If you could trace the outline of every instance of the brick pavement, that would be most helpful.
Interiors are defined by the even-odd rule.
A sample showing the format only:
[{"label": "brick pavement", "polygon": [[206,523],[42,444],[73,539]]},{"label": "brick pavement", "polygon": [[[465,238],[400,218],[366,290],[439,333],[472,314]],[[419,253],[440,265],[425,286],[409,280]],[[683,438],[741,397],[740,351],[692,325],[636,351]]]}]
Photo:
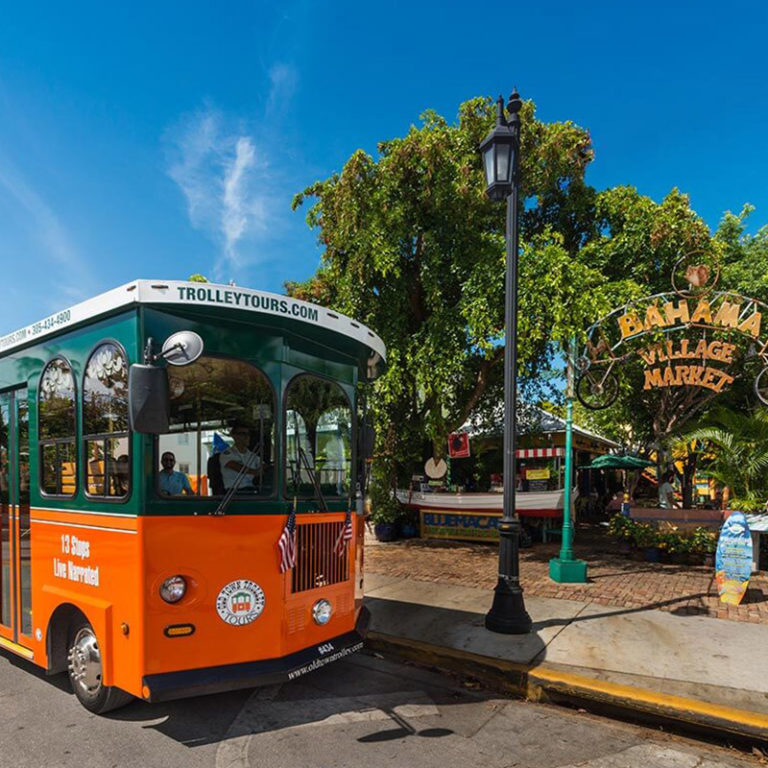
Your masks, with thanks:
[{"label": "brick pavement", "polygon": [[[575,556],[587,561],[589,583],[585,585],[556,584],[548,578],[549,560],[559,553],[559,543],[535,544],[532,548],[521,550],[520,563],[521,582],[526,595],[561,598],[629,608],[655,608],[685,615],[706,615],[722,619],[764,624],[768,625],[768,575],[762,573],[752,577],[747,593],[740,606],[726,606],[719,603],[713,569],[700,566],[663,564],[632,560],[615,552],[615,546],[601,530],[581,529],[576,534]],[[482,587],[492,589],[496,582],[498,546],[494,544],[412,539],[381,543],[368,535],[365,562],[366,571],[415,579]]]}]

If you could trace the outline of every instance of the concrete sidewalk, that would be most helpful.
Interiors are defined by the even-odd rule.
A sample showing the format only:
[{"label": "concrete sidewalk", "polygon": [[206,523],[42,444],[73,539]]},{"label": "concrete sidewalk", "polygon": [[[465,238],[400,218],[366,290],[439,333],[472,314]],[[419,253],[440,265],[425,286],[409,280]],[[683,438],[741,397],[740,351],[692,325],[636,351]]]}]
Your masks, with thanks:
[{"label": "concrete sidewalk", "polygon": [[702,616],[677,615],[655,609],[607,607],[578,601],[526,596],[526,607],[535,625],[528,636],[499,635],[484,629],[484,618],[493,597],[488,590],[374,574],[366,574],[366,602],[373,617],[368,643],[371,648],[426,664],[467,674],[529,699],[564,702],[726,736],[766,742],[768,734],[768,628],[760,625],[724,621]]}]

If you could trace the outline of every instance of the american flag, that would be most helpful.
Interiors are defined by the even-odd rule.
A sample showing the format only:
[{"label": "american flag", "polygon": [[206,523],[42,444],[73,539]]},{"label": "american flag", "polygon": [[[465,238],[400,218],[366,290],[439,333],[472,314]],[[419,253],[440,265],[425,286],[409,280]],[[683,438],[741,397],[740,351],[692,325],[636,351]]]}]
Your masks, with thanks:
[{"label": "american flag", "polygon": [[349,509],[346,513],[345,520],[334,546],[334,551],[336,555],[340,557],[344,554],[348,542],[352,539],[353,533],[351,515]]},{"label": "american flag", "polygon": [[296,560],[297,551],[296,538],[296,516],[295,509],[291,509],[286,524],[278,541],[277,546],[280,553],[280,572],[284,573],[294,567]]}]

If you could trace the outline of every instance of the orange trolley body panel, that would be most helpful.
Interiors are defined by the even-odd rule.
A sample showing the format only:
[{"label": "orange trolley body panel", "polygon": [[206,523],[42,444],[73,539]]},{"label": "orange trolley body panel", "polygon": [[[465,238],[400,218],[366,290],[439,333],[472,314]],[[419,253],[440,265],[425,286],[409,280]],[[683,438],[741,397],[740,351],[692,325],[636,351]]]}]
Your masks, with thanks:
[{"label": "orange trolley body panel", "polygon": [[[36,509],[32,511],[34,548],[32,579],[35,637],[31,649],[34,663],[47,666],[47,630],[55,610],[63,605],[72,605],[83,613],[99,638],[104,664],[104,682],[149,700],[158,698],[144,680],[149,675],[232,666],[284,658],[324,644],[343,635],[357,641],[362,602],[362,520],[353,514],[354,535],[341,558],[332,550],[344,521],[344,513],[321,513],[298,516],[298,533],[308,526],[325,527],[325,546],[298,556],[295,570],[280,574],[277,542],[285,524],[285,515],[252,515],[126,516]],[[223,588],[247,580],[263,591],[263,608],[256,618],[240,625],[227,622],[218,611]],[[176,604],[165,603],[158,592],[163,581],[173,575],[184,575],[188,585],[186,595]],[[312,619],[312,608],[321,598],[330,602],[333,610],[329,623],[320,626]],[[251,595],[234,593],[230,613],[249,612]],[[315,576],[325,569],[346,577],[334,584]],[[210,682],[202,692],[240,687],[235,678],[217,687]],[[312,572],[314,581],[301,583],[301,568]],[[175,635],[168,629],[181,626],[192,633]],[[243,686],[255,683],[253,675],[244,676]],[[304,588],[294,594],[294,581]],[[174,698],[172,691],[163,693],[162,698]],[[192,688],[182,695],[193,695],[197,689]]]},{"label": "orange trolley body panel", "polygon": [[[356,618],[352,572],[348,580],[291,594],[292,572],[280,573],[277,543],[285,523],[284,515],[181,516],[140,518],[145,557],[144,592],[148,596],[144,629],[145,669],[147,674],[282,657],[353,630]],[[241,626],[229,623],[219,615],[217,604],[222,590],[230,584],[245,580],[256,583],[263,591],[263,608],[257,618]],[[186,576],[189,587],[184,598],[178,604],[167,604],[159,595],[160,584],[167,578],[178,574]],[[328,599],[334,610],[329,624],[320,626],[311,619],[312,606],[320,599]],[[299,517],[299,528],[308,516],[313,524],[329,524],[332,534],[342,525],[343,512]],[[166,637],[165,628],[180,624],[193,625],[194,633],[188,636]],[[349,562],[354,563],[355,539],[349,544]],[[328,552],[326,558],[330,569],[334,567],[335,552]],[[236,598],[231,605],[236,609]]]},{"label": "orange trolley body panel", "polygon": [[[139,675],[142,667],[141,626],[142,605],[141,574],[143,559],[136,517],[128,516],[34,509],[31,511],[33,548],[32,566],[34,662],[43,666],[48,666],[47,641],[50,622],[55,610],[63,605],[71,605],[80,610],[91,624],[105,650],[103,672],[105,685],[114,685],[132,692],[130,683]],[[120,628],[127,624],[127,634]]]}]

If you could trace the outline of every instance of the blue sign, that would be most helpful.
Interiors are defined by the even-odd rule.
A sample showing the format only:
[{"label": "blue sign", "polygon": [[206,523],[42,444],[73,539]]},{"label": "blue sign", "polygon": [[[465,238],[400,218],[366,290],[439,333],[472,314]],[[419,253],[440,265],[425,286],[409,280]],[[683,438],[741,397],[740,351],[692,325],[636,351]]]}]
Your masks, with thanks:
[{"label": "blue sign", "polygon": [[427,511],[421,510],[421,535],[425,537],[459,539],[472,539],[491,540],[498,539],[498,525],[501,513],[493,514],[465,512],[455,512],[447,510]]},{"label": "blue sign", "polygon": [[739,605],[746,591],[752,571],[753,553],[751,536],[746,516],[741,512],[733,512],[724,523],[721,529],[716,552],[716,578],[721,602],[733,605]]}]

